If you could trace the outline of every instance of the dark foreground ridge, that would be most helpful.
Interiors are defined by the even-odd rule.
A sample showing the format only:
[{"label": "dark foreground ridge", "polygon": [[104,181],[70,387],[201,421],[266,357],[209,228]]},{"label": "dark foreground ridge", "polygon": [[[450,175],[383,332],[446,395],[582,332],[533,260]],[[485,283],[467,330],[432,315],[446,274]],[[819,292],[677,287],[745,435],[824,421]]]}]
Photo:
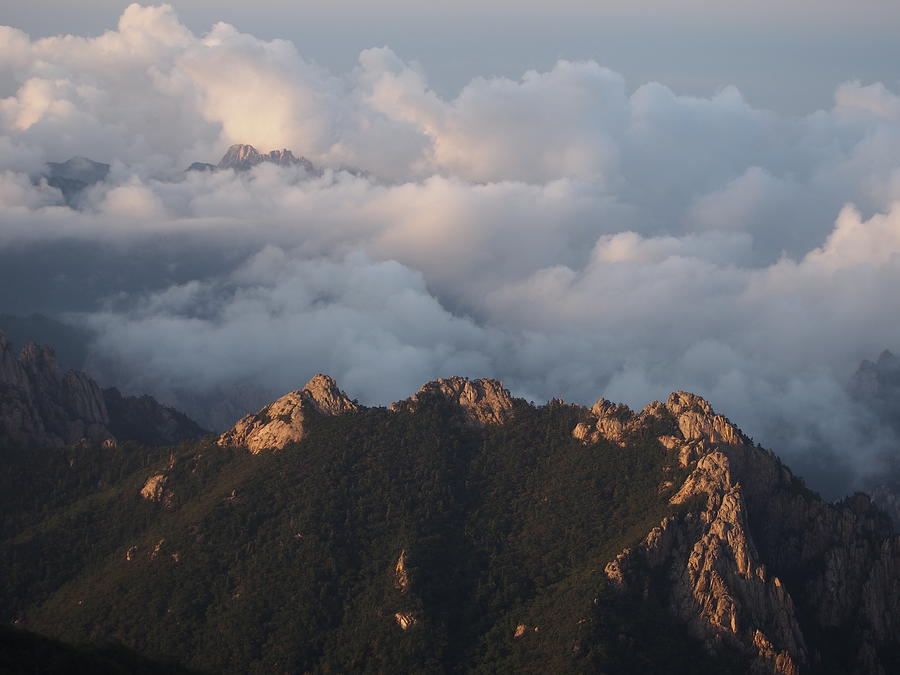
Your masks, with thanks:
[{"label": "dark foreground ridge", "polygon": [[109,451],[89,443],[51,451],[5,449],[0,563],[5,571],[0,606],[5,621],[72,643],[116,642],[146,657],[209,672],[377,672],[893,673],[900,662],[900,542],[884,515],[862,494],[831,505],[810,491],[770,452],[759,448],[700,397],[680,391],[637,412],[601,399],[590,409],[555,401],[539,407],[512,397],[497,380],[440,379],[387,409],[361,407],[324,374],[244,419],[220,436],[164,449],[132,444]]},{"label": "dark foreground ridge", "polygon": [[120,645],[92,646],[76,646],[67,644],[29,632],[6,626],[0,626],[0,672],[7,675],[200,675],[194,671],[190,671],[179,666],[149,660]]}]

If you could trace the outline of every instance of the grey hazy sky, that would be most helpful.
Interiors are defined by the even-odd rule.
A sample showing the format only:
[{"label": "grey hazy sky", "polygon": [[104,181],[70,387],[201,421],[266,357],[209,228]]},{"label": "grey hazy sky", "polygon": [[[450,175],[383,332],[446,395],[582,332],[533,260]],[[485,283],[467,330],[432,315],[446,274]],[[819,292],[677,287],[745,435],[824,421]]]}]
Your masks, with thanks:
[{"label": "grey hazy sky", "polygon": [[[705,0],[646,0],[638,3],[621,0],[556,0],[552,2],[529,0],[389,0],[378,2],[355,0],[310,1],[306,0],[171,0],[183,22],[200,35],[216,21],[226,21],[261,38],[285,38],[295,42],[306,57],[341,73],[352,68],[360,50],[374,46],[389,46],[404,59],[420,61],[428,73],[431,84],[448,97],[476,75],[520,76],[528,68],[547,70],[558,58],[595,60],[624,74],[631,89],[651,80],[660,81],[680,93],[707,95],[727,84],[737,84],[751,104],[788,113],[805,113],[830,104],[835,85],[850,79],[896,85],[900,60],[900,3],[893,0],[767,0],[728,2]],[[112,28],[129,0],[0,0],[0,22],[23,29],[34,37],[65,33],[88,35]]]}]

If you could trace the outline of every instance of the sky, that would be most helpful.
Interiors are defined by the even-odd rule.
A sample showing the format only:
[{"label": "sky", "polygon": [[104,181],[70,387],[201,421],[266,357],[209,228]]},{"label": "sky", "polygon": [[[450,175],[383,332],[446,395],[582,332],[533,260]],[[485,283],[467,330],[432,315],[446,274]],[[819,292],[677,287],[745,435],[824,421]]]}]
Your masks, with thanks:
[{"label": "sky", "polygon": [[[598,55],[573,55],[565,39],[545,36],[562,55],[529,62],[518,33],[489,27],[545,21],[575,31],[578,16],[600,17],[593,5],[561,2],[552,16],[539,5],[459,5],[447,22],[419,29],[418,44],[368,40],[391,18],[419,27],[427,15],[408,4],[384,5],[385,16],[348,6],[303,22],[306,12],[258,3],[253,17],[227,2],[145,6],[87,2],[59,36],[65,5],[39,19],[31,4],[2,15],[11,25],[0,33],[0,313],[49,313],[93,330],[89,371],[107,385],[149,393],[219,427],[325,371],[363,404],[382,405],[410,395],[426,380],[454,375],[499,378],[517,395],[540,403],[556,396],[588,405],[601,396],[638,408],[675,390],[695,391],[831,496],[874,481],[899,443],[894,431],[847,390],[858,363],[900,343],[900,93],[896,72],[847,79],[825,61],[808,71],[718,59],[732,30],[816,43],[877,45],[898,12],[889,5],[818,3],[808,25],[790,27],[812,11],[812,2],[772,6],[764,21],[744,10],[730,14],[703,3],[661,4],[646,33],[719,36],[706,53],[723,78],[699,91],[613,67]],[[321,173],[263,164],[251,171],[184,172],[193,161],[215,163],[232,143],[249,143],[264,151],[287,147],[313,161]],[[108,179],[85,191],[73,208],[41,176],[46,163],[81,155],[112,165]],[[450,61],[449,29],[482,16],[477,29],[494,36],[501,59],[475,31],[466,78],[449,85],[439,64]],[[785,103],[771,106],[752,100],[740,80],[749,73],[778,80]],[[323,25],[347,26],[331,46],[344,65],[325,57],[324,37],[303,39]],[[795,106],[819,81],[829,81],[829,96],[798,113]],[[642,57],[650,69],[670,67],[651,39]],[[606,7],[623,26],[643,21],[632,9]]]},{"label": "sky", "polygon": [[[419,61],[429,74],[430,85],[446,96],[454,96],[472,77],[494,75],[517,77],[527,69],[548,70],[558,59],[595,60],[623,74],[631,88],[656,80],[683,94],[709,95],[727,84],[737,85],[752,104],[792,114],[804,114],[830,104],[835,85],[846,80],[896,82],[895,64],[900,60],[900,6],[892,0],[741,0],[726,2],[707,0],[560,0],[553,2],[498,0],[383,0],[375,3],[356,0],[333,0],[327,3],[304,0],[176,0],[171,3],[186,26],[200,34],[217,21],[225,21],[264,39],[282,38],[296,43],[305,57],[339,73],[351,69],[360,50],[388,45],[406,61]],[[69,33],[92,36],[112,27],[129,0],[28,0],[0,0],[0,21],[18,27],[35,37]]]}]

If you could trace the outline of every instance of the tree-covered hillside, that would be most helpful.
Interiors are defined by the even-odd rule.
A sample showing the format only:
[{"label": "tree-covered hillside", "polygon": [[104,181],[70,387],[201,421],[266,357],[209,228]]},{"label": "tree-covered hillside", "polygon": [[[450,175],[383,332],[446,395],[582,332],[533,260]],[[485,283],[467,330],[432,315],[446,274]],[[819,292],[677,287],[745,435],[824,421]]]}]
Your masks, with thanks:
[{"label": "tree-covered hillside", "polygon": [[73,643],[119,643],[145,656],[209,672],[629,672],[677,672],[720,671],[658,601],[607,593],[604,565],[675,509],[668,499],[686,473],[656,439],[665,429],[635,429],[623,446],[603,439],[586,445],[571,435],[586,410],[558,403],[536,408],[518,402],[509,422],[483,427],[465,424],[455,406],[436,397],[406,414],[375,408],[340,416],[308,415],[305,439],[278,452],[251,454],[205,441],[173,447],[74,448],[41,452],[3,448],[0,609],[4,620]]}]

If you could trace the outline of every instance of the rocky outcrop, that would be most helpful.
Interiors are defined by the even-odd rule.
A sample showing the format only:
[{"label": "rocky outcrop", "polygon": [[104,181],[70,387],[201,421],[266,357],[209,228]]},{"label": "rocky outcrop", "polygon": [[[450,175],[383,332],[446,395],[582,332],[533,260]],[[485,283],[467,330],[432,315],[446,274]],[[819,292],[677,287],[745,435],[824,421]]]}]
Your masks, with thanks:
[{"label": "rocky outcrop", "polygon": [[[296,157],[289,149],[272,150],[264,154],[251,145],[243,144],[235,144],[230,147],[215,168],[220,169],[232,169],[236,171],[245,171],[263,163],[271,163],[281,166],[294,166],[302,168],[311,174],[316,174],[317,170],[309,160],[303,157]],[[198,164],[194,163],[191,168]]]},{"label": "rocky outcrop", "polygon": [[396,612],[393,617],[401,629],[401,630],[405,631],[411,628],[417,624],[418,620],[415,614],[411,612]]},{"label": "rocky outcrop", "polygon": [[590,412],[591,417],[589,421],[579,423],[572,432],[575,437],[587,443],[597,443],[601,438],[623,446],[628,435],[639,427],[639,419],[628,406],[612,403],[605,399],[601,398],[591,407]]},{"label": "rocky outcrop", "polygon": [[401,592],[405,592],[409,589],[410,581],[406,563],[407,557],[406,549],[403,549],[400,554],[394,568],[395,588]]},{"label": "rocky outcrop", "polygon": [[254,454],[266,450],[280,450],[289,444],[299,442],[306,435],[305,420],[310,411],[328,415],[337,415],[355,411],[360,407],[338,388],[334,380],[326,375],[317,374],[302,389],[290,392],[255,413],[244,417],[217,439],[219,446],[244,447]]},{"label": "rocky outcrop", "polygon": [[140,492],[141,496],[149,501],[159,503],[167,508],[171,508],[174,504],[174,492],[168,488],[169,478],[167,474],[157,474],[148,478]]},{"label": "rocky outcrop", "polygon": [[644,432],[653,420],[672,424],[672,435],[667,434],[660,437],[660,442],[671,449],[702,441],[709,443],[742,443],[747,439],[727,418],[715,414],[705,400],[691,393],[680,391],[672,393],[664,404],[655,402],[648,405],[637,415],[627,406],[616,404],[601,398],[590,409],[588,419],[578,424],[573,431],[574,436],[587,443],[597,442],[601,438],[623,446],[631,435]]},{"label": "rocky outcrop", "polygon": [[391,404],[391,410],[398,411],[412,412],[436,399],[447,401],[459,406],[467,422],[475,426],[483,426],[503,423],[512,415],[514,406],[512,397],[497,379],[481,379],[471,380],[460,377],[451,377],[426,383],[414,397]]},{"label": "rocky outcrop", "polygon": [[819,668],[827,655],[810,651],[803,633],[844,629],[840,653],[855,654],[850,671],[875,673],[873,654],[900,636],[900,539],[891,535],[888,522],[862,495],[835,507],[807,492],[773,454],[755,447],[733,424],[715,413],[704,399],[679,391],[662,404],[651,404],[640,414],[629,417],[621,410],[603,404],[592,409],[594,423],[572,433],[589,441],[597,435],[615,442],[623,430],[659,431],[650,418],[671,424],[671,432],[659,436],[660,443],[672,453],[672,461],[691,470],[669,502],[687,510],[681,515],[667,517],[636,546],[623,551],[604,568],[610,583],[624,591],[646,588],[650,579],[663,579],[662,588],[671,611],[714,653],[726,650],[747,657],[755,672],[795,673]]}]

